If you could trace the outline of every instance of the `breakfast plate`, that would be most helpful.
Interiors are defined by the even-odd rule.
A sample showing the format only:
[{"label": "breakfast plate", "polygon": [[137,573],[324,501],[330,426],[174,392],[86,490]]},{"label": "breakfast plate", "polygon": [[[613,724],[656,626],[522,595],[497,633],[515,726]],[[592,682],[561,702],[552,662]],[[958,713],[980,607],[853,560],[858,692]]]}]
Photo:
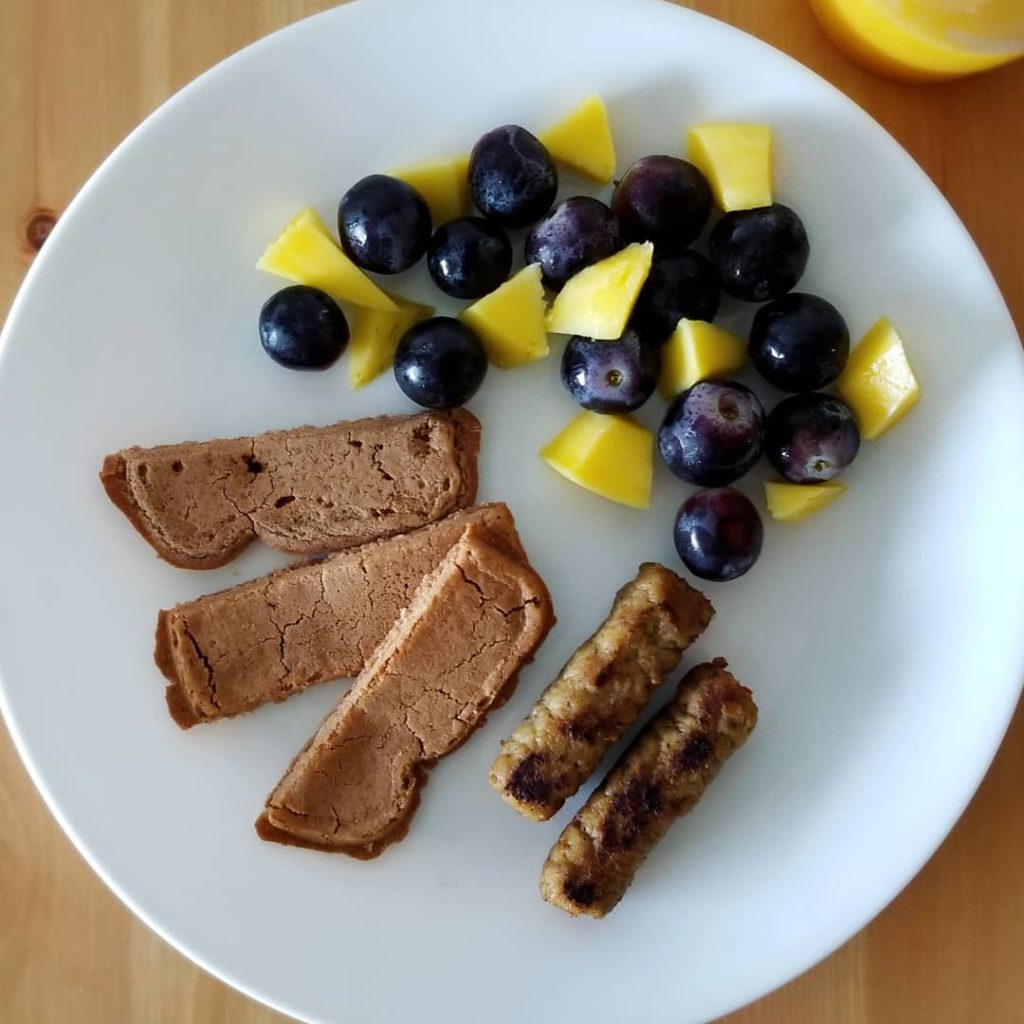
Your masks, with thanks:
[{"label": "breakfast plate", "polygon": [[[791,59],[723,24],[656,0],[362,0],[294,25],[232,57],[174,97],[118,148],[69,207],[28,276],[4,329],[0,359],[0,449],[7,480],[0,535],[0,705],[19,750],[48,805],[90,864],[135,913],[195,962],[251,996],[307,1022],[554,1020],[700,1022],[735,1008],[793,977],[850,937],[898,893],[934,851],[966,806],[999,745],[1024,679],[1024,535],[1024,357],[1004,303],[977,249],[939,192],[900,147],[854,104]],[[523,821],[488,789],[487,772],[499,744],[606,611],[615,591],[647,559],[680,569],[670,524],[687,488],[660,466],[648,512],[606,502],[556,476],[536,454],[574,413],[552,357],[507,372],[492,368],[470,407],[483,423],[480,496],[510,505],[532,562],[550,587],[558,622],[508,704],[433,773],[407,839],[369,863],[259,842],[252,825],[282,771],[344,689],[332,682],[246,716],[181,733],[168,718],[151,650],[156,611],[282,567],[288,559],[256,544],[224,568],[192,573],[158,561],[107,501],[96,477],[105,454],[126,446],[218,437],[412,410],[389,374],[350,392],[341,364],[321,374],[289,374],[260,353],[256,315],[279,283],[252,268],[262,249],[298,209],[312,204],[329,220],[341,193],[365,174],[468,148],[484,131],[507,121],[541,128],[594,91],[607,101],[621,165],[647,153],[680,153],[688,124],[736,119],[773,125],[779,199],[801,212],[813,252],[803,287],[836,303],[859,338],[883,312],[901,326],[922,388],[919,407],[848,470],[844,500],[801,526],[767,523],[763,557],[742,580],[703,586],[718,614],[684,664],[721,655],[757,696],[761,724],[702,805],[658,846],[622,905],[603,922],[570,919],[539,900],[536,880],[546,852],[584,793],[548,824]],[[402,294],[453,313],[421,272],[400,279]],[[743,332],[751,314],[734,304],[724,319]]]}]

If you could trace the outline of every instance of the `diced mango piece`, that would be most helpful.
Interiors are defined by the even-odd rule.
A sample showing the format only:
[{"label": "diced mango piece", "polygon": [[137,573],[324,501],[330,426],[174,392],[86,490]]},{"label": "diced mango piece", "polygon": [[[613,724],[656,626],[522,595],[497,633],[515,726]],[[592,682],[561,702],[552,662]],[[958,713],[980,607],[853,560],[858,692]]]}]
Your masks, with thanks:
[{"label": "diced mango piece", "polygon": [[845,369],[837,382],[839,393],[855,412],[863,439],[873,440],[889,429],[917,403],[919,396],[918,384],[908,361],[902,341],[892,322],[883,316],[869,331],[852,353]]},{"label": "diced mango piece", "polygon": [[654,436],[630,417],[622,415],[602,415],[585,410],[574,419],[540,451],[540,455],[551,467],[574,483],[601,496],[631,507],[645,509],[649,507],[652,488]]},{"label": "diced mango piece", "polygon": [[663,397],[670,399],[702,380],[732,375],[744,367],[747,357],[746,342],[725,329],[708,322],[682,318],[662,349],[662,368],[658,386]]},{"label": "diced mango piece", "polygon": [[631,244],[619,252],[580,271],[567,281],[548,312],[547,327],[549,332],[609,340],[617,339],[623,334],[650,269],[654,250],[652,242]]},{"label": "diced mango piece", "polygon": [[363,307],[389,311],[396,310],[395,304],[334,242],[322,220],[313,209],[305,209],[295,216],[280,235],[267,248],[256,264],[257,268],[294,282],[319,288],[338,299]]},{"label": "diced mango piece", "polygon": [[773,519],[783,522],[794,522],[807,518],[832,502],[847,490],[844,485],[835,481],[821,484],[798,484],[783,482],[766,482],[765,489],[768,508]]},{"label": "diced mango piece", "polygon": [[612,180],[616,169],[617,160],[606,107],[599,96],[594,95],[589,97],[563,119],[543,133],[539,137],[553,158],[582,176],[598,184],[606,184]]},{"label": "diced mango piece", "polygon": [[469,164],[469,154],[459,155],[409,166],[390,172],[392,176],[401,179],[418,191],[427,203],[435,227],[455,218],[468,214],[471,208],[468,176]]},{"label": "diced mango piece", "polygon": [[495,290],[462,311],[459,317],[478,335],[491,363],[502,368],[509,368],[546,357],[549,351],[545,320],[546,306],[542,281],[542,268],[538,262],[527,266]]},{"label": "diced mango piece", "polygon": [[772,131],[767,125],[734,123],[708,123],[691,127],[688,134],[689,158],[707,177],[717,204],[723,211],[742,210],[772,205],[772,182],[771,161]]},{"label": "diced mango piece", "polygon": [[358,308],[353,322],[348,349],[349,355],[349,384],[352,389],[357,389],[367,384],[392,366],[397,345],[407,330],[415,324],[433,315],[434,309],[391,295],[396,311],[389,311]]}]

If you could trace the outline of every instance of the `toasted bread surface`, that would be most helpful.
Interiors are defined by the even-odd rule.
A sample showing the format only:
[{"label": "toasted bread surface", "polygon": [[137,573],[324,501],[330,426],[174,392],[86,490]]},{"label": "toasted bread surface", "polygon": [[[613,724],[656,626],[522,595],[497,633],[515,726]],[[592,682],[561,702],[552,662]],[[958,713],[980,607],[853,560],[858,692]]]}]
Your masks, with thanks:
[{"label": "toasted bread surface", "polygon": [[504,504],[490,504],[456,512],[416,531],[370,543],[185,603],[158,614],[155,660],[168,681],[167,702],[172,716],[182,728],[246,712],[271,701],[281,701],[313,684],[335,678],[358,675],[425,577],[434,570],[471,524],[481,528],[489,544],[518,561],[527,561],[511,513]]},{"label": "toasted bread surface", "polygon": [[422,584],[355,683],[271,793],[256,830],[264,838],[367,857],[374,856],[404,833],[417,800],[425,769],[465,741],[496,702],[505,697],[523,663],[531,657],[553,623],[550,596],[534,570],[491,546],[481,528],[471,524],[443,562]]},{"label": "toasted bread surface", "polygon": [[336,551],[424,526],[473,503],[476,495],[480,424],[467,410],[343,421],[328,427],[304,427],[243,438],[125,449],[107,456],[99,475],[109,497],[163,560],[182,568],[211,569],[228,563],[256,537],[278,550],[301,556]]}]

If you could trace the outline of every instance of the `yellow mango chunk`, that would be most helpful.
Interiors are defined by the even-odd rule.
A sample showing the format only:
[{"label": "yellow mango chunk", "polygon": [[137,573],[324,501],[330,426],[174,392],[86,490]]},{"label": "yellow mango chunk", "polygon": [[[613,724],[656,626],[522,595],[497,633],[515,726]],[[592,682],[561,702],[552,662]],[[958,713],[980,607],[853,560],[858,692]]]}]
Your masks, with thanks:
[{"label": "yellow mango chunk", "polygon": [[612,416],[583,411],[540,451],[541,458],[567,479],[596,494],[627,506],[643,509],[649,508],[652,484],[654,435],[628,416],[620,415]]},{"label": "yellow mango chunk", "polygon": [[617,166],[617,160],[606,107],[599,96],[593,95],[586,99],[562,120],[541,134],[539,138],[553,158],[582,176],[598,184],[606,184],[612,180]]},{"label": "yellow mango chunk", "polygon": [[783,522],[794,522],[807,518],[832,502],[847,490],[844,484],[833,482],[819,484],[798,484],[782,482],[766,482],[765,489],[768,508],[773,519]]},{"label": "yellow mango chunk", "polygon": [[708,179],[717,205],[725,212],[772,205],[772,182],[771,161],[772,131],[767,125],[734,123],[707,123],[691,127],[688,134],[689,158]]},{"label": "yellow mango chunk", "polygon": [[891,321],[883,316],[869,331],[852,353],[846,367],[837,382],[839,393],[855,413],[863,439],[873,440],[889,429],[917,403],[919,396],[918,384],[908,361],[902,341]]},{"label": "yellow mango chunk", "polygon": [[363,307],[391,311],[396,309],[395,304],[334,242],[322,220],[313,209],[305,209],[295,216],[280,235],[267,247],[255,267],[297,283],[318,288],[341,300]]},{"label": "yellow mango chunk", "polygon": [[742,339],[720,327],[707,322],[682,318],[662,349],[662,367],[658,388],[663,397],[670,399],[702,380],[728,376],[742,370],[747,360],[747,345]]},{"label": "yellow mango chunk", "polygon": [[652,242],[631,244],[619,252],[580,271],[567,281],[548,312],[547,327],[549,332],[609,340],[620,338],[625,329],[650,270],[654,249]]},{"label": "yellow mango chunk", "polygon": [[434,309],[395,296],[391,297],[396,307],[394,311],[359,308],[354,317],[348,349],[349,356],[348,373],[350,388],[357,389],[364,386],[392,366],[397,345],[407,330],[415,324],[433,315]]},{"label": "yellow mango chunk", "polygon": [[540,263],[527,266],[495,290],[462,311],[458,316],[478,335],[491,363],[502,368],[509,368],[546,357],[549,351],[545,320],[546,305],[541,277],[542,269]]},{"label": "yellow mango chunk", "polygon": [[468,153],[409,166],[390,172],[391,176],[401,179],[418,191],[429,207],[435,228],[448,221],[468,214],[471,208],[468,173],[470,159]]}]

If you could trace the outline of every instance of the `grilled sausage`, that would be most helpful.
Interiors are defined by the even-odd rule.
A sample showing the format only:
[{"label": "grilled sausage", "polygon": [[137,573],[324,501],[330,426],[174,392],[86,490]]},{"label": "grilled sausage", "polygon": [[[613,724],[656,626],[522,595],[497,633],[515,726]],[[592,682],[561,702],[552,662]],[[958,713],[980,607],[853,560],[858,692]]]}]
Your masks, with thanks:
[{"label": "grilled sausage", "polygon": [[676,667],[684,650],[705,630],[715,611],[708,600],[674,573],[659,564],[644,563],[635,578],[619,591],[607,619],[593,636],[579,648],[524,720],[504,743],[490,773],[490,784],[507,802],[525,816],[537,821],[549,819],[596,769],[608,749],[621,738],[639,716],[657,685]]},{"label": "grilled sausage", "polygon": [[682,679],[675,697],[649,723],[572,820],[553,847],[542,870],[540,886],[543,899],[573,915],[605,916],[621,899],[647,855],[677,819],[692,809],[727,758],[744,743],[757,722],[757,710],[750,691],[735,679],[722,658],[696,667]]}]

